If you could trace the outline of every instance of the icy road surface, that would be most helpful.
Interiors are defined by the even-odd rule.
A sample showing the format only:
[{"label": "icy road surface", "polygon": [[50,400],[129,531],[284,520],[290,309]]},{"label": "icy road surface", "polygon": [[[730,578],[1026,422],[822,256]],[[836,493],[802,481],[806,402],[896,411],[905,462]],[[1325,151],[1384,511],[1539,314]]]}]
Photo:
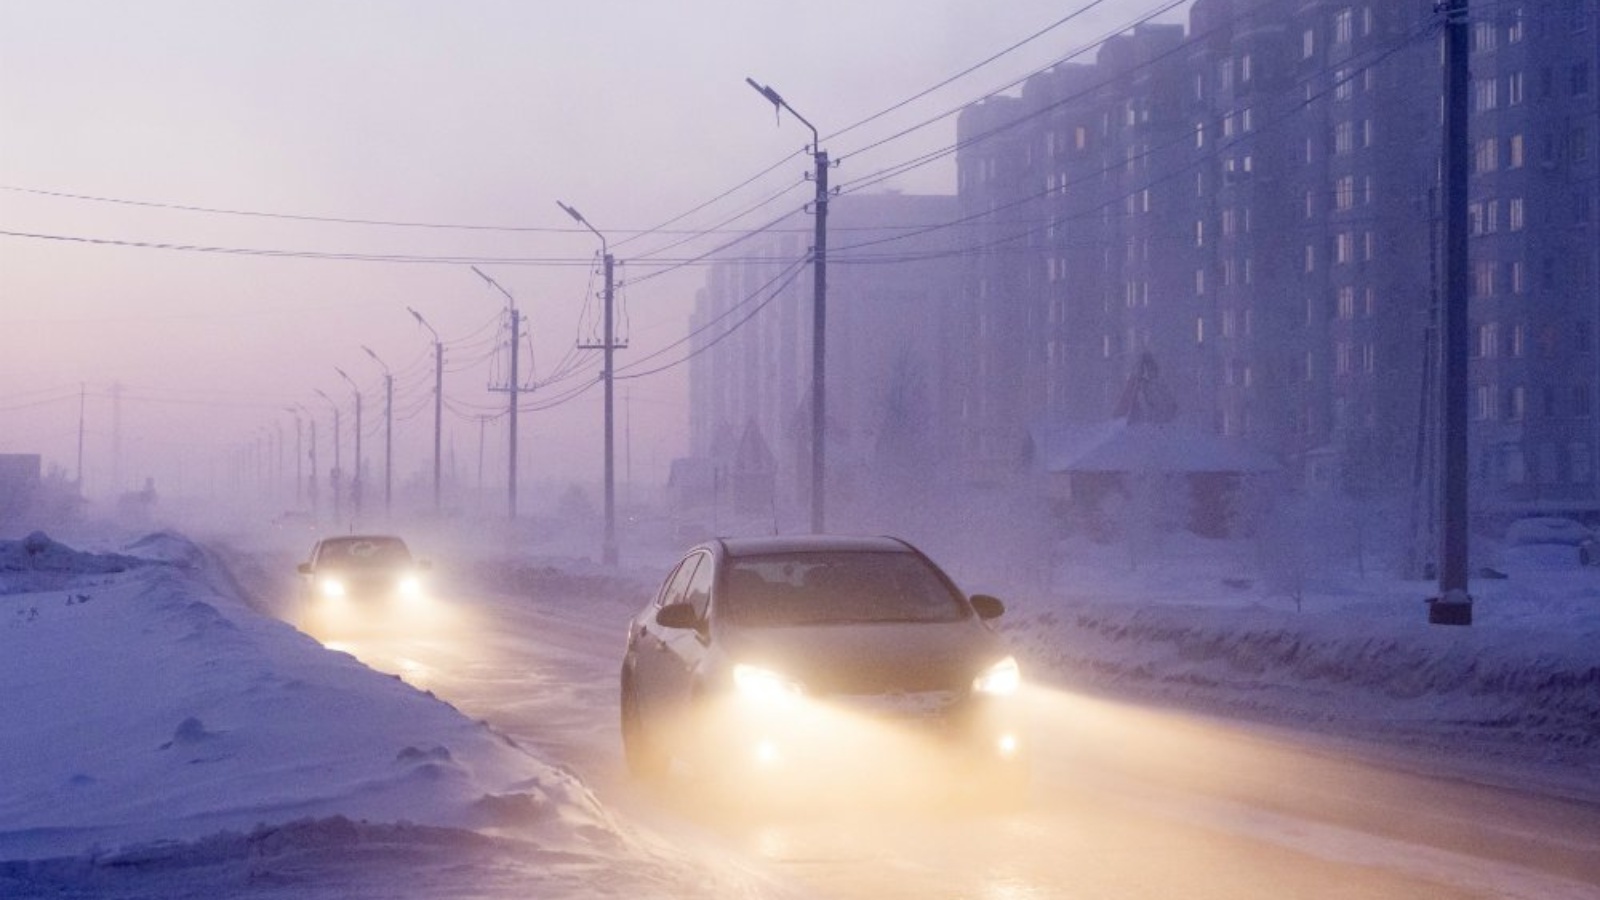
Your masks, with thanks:
[{"label": "icy road surface", "polygon": [[[896,797],[861,807],[825,802],[798,809],[744,809],[711,803],[691,784],[650,791],[625,774],[617,733],[617,674],[625,618],[650,587],[551,569],[510,593],[460,589],[447,599],[449,615],[412,630],[349,631],[329,639],[364,662],[429,690],[579,775],[613,814],[695,858],[763,872],[801,896],[883,898],[1352,898],[1514,898],[1556,900],[1600,897],[1600,806],[1589,798],[1521,786],[1514,771],[1468,773],[1430,757],[1111,703],[1036,684],[1031,689],[1036,766],[1031,797],[1020,811],[987,811],[937,800]],[[741,897],[761,892],[748,879],[732,878]]]}]

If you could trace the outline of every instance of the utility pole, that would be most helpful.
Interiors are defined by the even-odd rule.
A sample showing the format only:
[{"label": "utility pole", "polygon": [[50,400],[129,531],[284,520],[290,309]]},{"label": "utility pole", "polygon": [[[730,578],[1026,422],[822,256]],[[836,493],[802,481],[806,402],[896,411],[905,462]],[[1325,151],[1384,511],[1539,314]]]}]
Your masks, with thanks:
[{"label": "utility pole", "polygon": [[303,505],[304,493],[302,456],[303,448],[303,424],[298,410],[293,407],[286,407],[285,411],[294,416],[296,441],[294,454],[295,464],[295,491],[294,500],[296,510],[300,509]]},{"label": "utility pole", "polygon": [[1469,136],[1470,43],[1468,0],[1445,0],[1445,126],[1443,164],[1445,207],[1445,292],[1442,307],[1442,438],[1439,594],[1428,601],[1430,624],[1471,625],[1472,601],[1468,591],[1469,477],[1468,451],[1469,245],[1467,225],[1470,151]]},{"label": "utility pole", "polygon": [[343,519],[342,486],[341,433],[340,411],[337,403],[322,390],[317,389],[316,393],[329,403],[332,408],[334,429],[333,434],[334,463],[330,479],[333,491],[333,509],[336,526]]},{"label": "utility pole", "polygon": [[518,466],[518,403],[519,381],[519,345],[521,322],[515,299],[503,286],[474,266],[472,270],[507,299],[510,322],[510,381],[505,388],[490,387],[491,391],[505,390],[508,394],[509,440],[508,508],[509,520],[517,520]]},{"label": "utility pole", "polygon": [[794,109],[773,89],[747,77],[746,82],[778,109],[786,109],[813,133],[812,150],[815,169],[815,228],[813,252],[813,285],[812,390],[811,527],[813,533],[825,532],[826,456],[826,395],[825,388],[826,296],[826,224],[829,192],[828,185],[829,156],[821,147],[817,129]]},{"label": "utility pole", "polygon": [[[602,562],[606,565],[615,565],[618,561],[615,515],[614,412],[614,351],[617,347],[614,331],[614,260],[605,237],[574,208],[558,200],[557,205],[576,221],[583,225],[601,241],[604,276],[603,350],[604,486],[604,532],[602,544]],[[579,344],[580,348],[593,349],[594,345]]]},{"label": "utility pole", "polygon": [[434,338],[435,361],[434,412],[435,413],[433,451],[433,495],[434,511],[437,518],[441,513],[442,431],[442,397],[443,345],[438,333],[414,308],[406,307],[420,325],[428,329]]},{"label": "utility pole", "polygon": [[384,484],[385,518],[389,519],[392,514],[392,421],[393,376],[389,368],[373,350],[363,344],[362,349],[383,368],[385,383],[385,478]]},{"label": "utility pole", "polygon": [[484,487],[484,469],[486,424],[489,417],[481,415],[477,418],[479,422],[479,433],[477,470],[476,474],[478,503],[481,509]]},{"label": "utility pole", "polygon": [[307,490],[311,515],[314,522],[320,518],[319,499],[319,488],[317,478],[317,443],[315,418],[307,412],[309,428],[309,457],[308,461],[311,474],[307,484]]},{"label": "utility pole", "polygon": [[508,508],[508,518],[514,522],[517,517],[518,471],[518,400],[519,374],[519,348],[520,320],[519,311],[513,306],[510,311],[510,337],[511,345],[510,354],[511,368],[508,389],[509,437]]},{"label": "utility pole", "polygon": [[362,413],[362,394],[356,382],[341,368],[335,367],[336,372],[351,386],[355,397],[354,458],[354,474],[351,487],[351,495],[354,519],[359,519],[362,514],[364,489],[362,440],[363,436]]}]

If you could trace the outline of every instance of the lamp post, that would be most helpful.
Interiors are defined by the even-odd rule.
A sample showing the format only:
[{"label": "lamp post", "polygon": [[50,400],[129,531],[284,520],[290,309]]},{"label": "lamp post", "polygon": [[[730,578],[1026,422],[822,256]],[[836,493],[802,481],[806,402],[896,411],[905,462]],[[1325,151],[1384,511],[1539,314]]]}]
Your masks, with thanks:
[{"label": "lamp post", "polygon": [[433,495],[435,516],[441,515],[442,393],[443,345],[438,333],[413,307],[406,308],[420,325],[432,333],[435,353],[434,427],[433,472]]},{"label": "lamp post", "polygon": [[387,364],[370,348],[363,344],[362,349],[383,369],[385,382],[385,455],[384,484],[385,518],[390,518],[392,513],[392,414],[393,376]]},{"label": "lamp post", "polygon": [[[609,250],[606,238],[574,208],[558,200],[558,206],[597,237],[601,241],[604,275],[604,331],[603,335],[604,429],[604,533],[602,547],[602,562],[607,565],[615,565],[618,560],[615,523],[614,411],[614,375],[613,354],[616,347],[614,336],[614,259]],[[594,345],[580,345],[592,349]]]},{"label": "lamp post", "polygon": [[294,417],[296,442],[295,447],[295,490],[294,499],[297,511],[303,505],[304,499],[303,468],[302,464],[303,442],[303,424],[299,409],[293,406],[288,406],[283,409]]},{"label": "lamp post", "polygon": [[794,109],[772,88],[747,77],[746,82],[778,109],[785,109],[811,131],[813,139],[811,146],[815,165],[815,226],[813,256],[813,308],[811,516],[811,529],[814,534],[825,531],[825,408],[826,223],[828,203],[828,182],[829,156],[821,148],[817,129]]},{"label": "lamp post", "polygon": [[[491,277],[474,266],[471,270],[507,299],[510,322],[510,377],[504,390],[508,393],[509,443],[508,502],[508,518],[514,522],[517,518],[518,470],[518,417],[520,316],[514,296]],[[500,390],[492,386],[490,390]]]},{"label": "lamp post", "polygon": [[362,418],[362,394],[358,385],[342,368],[335,367],[335,371],[350,385],[354,393],[355,405],[354,450],[355,455],[351,494],[354,518],[361,518],[363,503],[363,467],[362,444],[363,431]]},{"label": "lamp post", "polygon": [[343,518],[342,491],[341,431],[340,410],[337,403],[321,389],[314,391],[332,406],[334,429],[332,439],[334,454],[334,464],[330,474],[333,491],[334,518],[336,523]]}]

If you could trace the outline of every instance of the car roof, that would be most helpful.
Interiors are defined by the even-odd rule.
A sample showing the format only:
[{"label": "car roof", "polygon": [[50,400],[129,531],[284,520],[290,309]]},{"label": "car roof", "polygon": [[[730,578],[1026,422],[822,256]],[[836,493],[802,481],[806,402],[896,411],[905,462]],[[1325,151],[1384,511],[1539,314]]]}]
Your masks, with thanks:
[{"label": "car roof", "polygon": [[718,538],[719,542],[730,557],[807,552],[914,552],[912,547],[903,540],[887,536],[819,534],[769,535]]},{"label": "car roof", "polygon": [[388,542],[397,542],[404,543],[403,539],[396,535],[378,534],[350,534],[324,537],[320,542],[325,543],[353,541]]}]

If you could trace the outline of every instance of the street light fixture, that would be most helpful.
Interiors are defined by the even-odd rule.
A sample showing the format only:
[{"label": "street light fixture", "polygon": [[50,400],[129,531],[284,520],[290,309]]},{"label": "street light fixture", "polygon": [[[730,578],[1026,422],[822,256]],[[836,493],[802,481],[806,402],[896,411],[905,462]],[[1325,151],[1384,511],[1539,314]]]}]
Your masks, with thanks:
[{"label": "street light fixture", "polygon": [[[602,349],[604,356],[603,372],[604,394],[604,532],[602,547],[602,562],[607,565],[615,565],[618,560],[615,519],[614,412],[614,375],[613,354],[616,347],[614,336],[614,259],[605,236],[589,222],[574,208],[558,200],[557,205],[572,218],[594,234],[601,242],[604,272],[604,329]],[[593,349],[593,344],[583,346],[587,349]]]},{"label": "street light fixture", "polygon": [[384,481],[385,519],[391,518],[392,510],[392,420],[393,376],[387,364],[369,347],[362,345],[362,349],[383,369],[385,382],[385,458]]},{"label": "street light fixture", "polygon": [[813,253],[813,284],[814,290],[813,313],[811,506],[811,529],[815,534],[825,531],[825,415],[826,233],[829,157],[820,147],[820,139],[816,128],[795,110],[772,88],[747,77],[746,82],[777,109],[786,110],[811,131],[815,173],[815,231]]},{"label": "street light fixture", "polygon": [[343,369],[336,366],[335,370],[353,389],[355,401],[354,450],[355,454],[354,469],[351,492],[354,518],[360,519],[362,513],[364,487],[363,480],[363,466],[362,443],[363,434],[362,415],[362,394],[358,384]]},{"label": "street light fixture", "polygon": [[423,317],[417,310],[408,306],[407,309],[420,325],[425,328],[432,334],[435,353],[435,373],[434,410],[435,414],[434,433],[433,464],[434,471],[433,486],[434,509],[436,517],[441,514],[442,393],[443,345],[438,333]]}]

